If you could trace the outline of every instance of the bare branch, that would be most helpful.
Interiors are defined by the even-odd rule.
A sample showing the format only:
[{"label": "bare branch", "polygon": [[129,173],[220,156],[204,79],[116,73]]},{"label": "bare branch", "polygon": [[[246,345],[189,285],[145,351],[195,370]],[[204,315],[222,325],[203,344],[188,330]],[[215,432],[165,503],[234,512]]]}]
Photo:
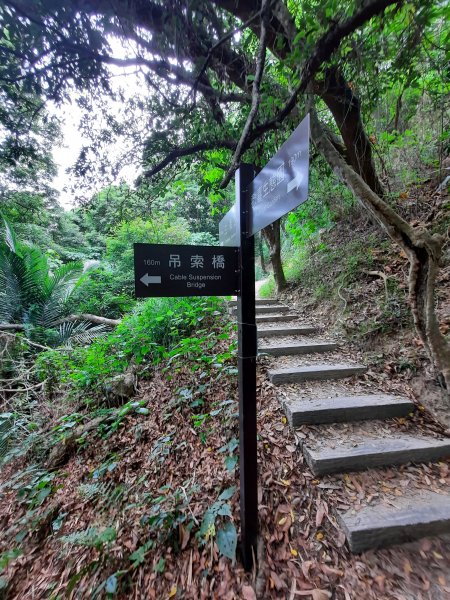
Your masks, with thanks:
[{"label": "bare branch", "polygon": [[[45,350],[51,350],[53,349],[49,347],[32,341],[27,338],[25,338],[26,343],[34,347]],[[3,330],[5,326],[4,324],[0,324],[0,336],[8,336],[16,339],[18,334],[14,333],[12,333]],[[12,324],[10,328],[16,328],[16,330],[21,330],[25,327],[22,325],[16,324]]]},{"label": "bare branch", "polygon": [[[112,326],[117,326],[122,320],[117,320],[86,313],[74,314],[63,317],[55,321],[51,324],[51,328],[66,322],[85,321]],[[22,331],[25,329],[25,325],[20,323],[12,324],[0,323],[0,331],[5,333],[9,330],[16,331]]]},{"label": "bare branch", "polygon": [[247,139],[252,127],[258,111],[260,100],[260,87],[264,71],[266,52],[266,45],[267,25],[268,13],[267,9],[269,0],[262,0],[261,13],[261,22],[259,47],[255,72],[252,91],[252,101],[251,108],[244,127],[239,141],[236,147],[231,163],[231,165],[221,183],[220,187],[224,188],[229,182],[233,174],[237,167],[245,147]]},{"label": "bare branch", "polygon": [[82,321],[86,321],[94,323],[107,325],[112,326],[116,326],[120,324],[121,320],[119,319],[111,319],[91,314],[85,313],[80,314],[74,314],[63,317],[57,320],[52,323],[52,327],[53,327],[66,322]]}]

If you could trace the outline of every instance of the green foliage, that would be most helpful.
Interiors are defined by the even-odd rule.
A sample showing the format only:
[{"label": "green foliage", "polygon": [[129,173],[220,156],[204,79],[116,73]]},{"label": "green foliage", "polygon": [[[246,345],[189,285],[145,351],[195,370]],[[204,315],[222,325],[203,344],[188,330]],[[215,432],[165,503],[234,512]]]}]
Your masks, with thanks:
[{"label": "green foliage", "polygon": [[[148,512],[141,519],[141,524],[146,527],[150,535],[154,535],[159,542],[163,541],[172,543],[177,551],[179,547],[178,539],[180,526],[183,525],[187,531],[191,531],[195,525],[195,521],[189,509],[193,497],[199,490],[198,485],[193,484],[191,480],[186,480],[180,488],[173,489],[170,484],[165,485],[158,490],[158,495],[154,496],[149,493],[146,498],[146,504],[150,507]],[[134,561],[136,563],[136,555]]]},{"label": "green foliage", "polygon": [[0,412],[0,465],[7,462],[15,457],[23,456],[28,450],[32,441],[36,438],[38,425],[29,414],[30,412],[25,405],[25,411],[24,409],[13,412]]},{"label": "green foliage", "polygon": [[[206,510],[199,530],[197,536],[201,543],[205,543],[209,540],[216,538],[218,548],[220,553],[229,558],[234,562],[237,543],[237,532],[233,522],[224,518],[232,518],[230,505],[228,501],[234,494],[237,488],[231,487],[221,492],[216,501]],[[222,524],[218,529],[216,523],[219,519]]]},{"label": "green foliage", "polygon": [[217,544],[220,554],[228,558],[234,562],[236,558],[237,536],[237,531],[235,526],[233,522],[227,521],[217,532]]},{"label": "green foliage", "polygon": [[259,290],[259,295],[263,298],[269,298],[274,297],[276,288],[274,278],[273,280],[273,275],[270,275],[267,281],[262,285],[261,286]]},{"label": "green foliage", "polygon": [[58,538],[63,545],[77,545],[81,546],[92,547],[100,551],[116,539],[116,529],[113,527],[107,527],[103,529],[99,529],[95,527],[88,527],[87,529]]},{"label": "green foliage", "polygon": [[106,239],[106,249],[102,256],[102,261],[84,280],[74,296],[72,305],[78,312],[88,312],[114,318],[119,317],[130,310],[133,304],[134,286],[134,243],[188,243],[190,234],[186,221],[180,218],[174,219],[169,215],[159,215],[151,220],[144,220],[139,217],[129,221],[124,221],[114,229]]},{"label": "green foliage", "polygon": [[289,214],[287,220],[287,231],[292,237],[292,241],[296,246],[300,246],[320,230],[328,228],[332,225],[332,220],[330,210],[323,201],[317,203],[312,200],[307,202]]},{"label": "green foliage", "polygon": [[137,304],[132,313],[124,318],[114,331],[105,337],[97,340],[89,348],[76,348],[68,353],[56,352],[44,352],[39,355],[37,362],[38,375],[42,380],[51,377],[61,383],[71,382],[77,389],[90,388],[105,394],[104,384],[114,376],[124,372],[131,362],[142,365],[145,370],[165,356],[169,356],[173,360],[187,352],[191,353],[195,351],[198,338],[188,337],[195,328],[206,327],[212,318],[220,313],[221,303],[217,298],[155,298]]},{"label": "green foliage", "polygon": [[216,237],[208,232],[201,232],[197,233],[192,233],[189,239],[189,244],[196,245],[202,245],[219,246],[218,241]]},{"label": "green foliage", "polygon": [[219,453],[225,453],[225,459],[224,459],[227,470],[233,471],[236,465],[238,460],[238,456],[234,454],[236,449],[239,447],[239,440],[236,438],[232,438],[227,444],[219,449]]},{"label": "green foliage", "polygon": [[105,258],[119,271],[125,273],[132,279],[133,271],[133,244],[138,242],[145,243],[167,243],[182,244],[188,242],[190,234],[188,224],[184,219],[180,218],[173,219],[170,215],[159,215],[150,220],[144,220],[141,218],[136,218],[131,221],[121,223],[107,239],[106,246],[106,253]]},{"label": "green foliage", "polygon": [[212,207],[213,203],[207,198],[208,186],[203,185],[207,174],[197,174],[194,169],[189,169],[183,176],[170,183],[166,189],[152,201],[152,210],[156,212],[170,213],[174,219],[183,218],[187,223],[189,229],[194,234],[206,235],[208,240],[214,239],[214,242],[206,241],[201,241],[202,237],[195,242],[193,237],[190,243],[217,245],[218,224],[221,217],[217,214],[213,214]]},{"label": "green foliage", "polygon": [[74,291],[71,297],[70,304],[74,312],[87,313],[104,316],[109,318],[116,319],[120,318],[126,313],[131,311],[135,303],[132,297],[132,283],[129,273],[125,274],[117,269],[112,267],[109,263],[102,263],[102,264],[89,270],[89,271]]},{"label": "green foliage", "polygon": [[[81,262],[73,262],[61,265],[51,270],[47,256],[37,248],[22,244],[16,239],[13,228],[4,220],[0,241],[0,322],[22,324],[27,335],[44,341],[48,344],[55,344],[81,333],[87,328],[82,325],[77,328],[74,324],[64,327],[63,318],[67,313],[67,302],[82,277],[83,269]],[[57,330],[55,322],[61,322],[62,326]]]},{"label": "green foliage", "polygon": [[[323,242],[309,244],[292,257],[290,266],[289,275],[294,281],[301,281],[303,286],[307,287],[315,294],[318,299],[336,295],[339,289],[352,285],[359,278],[361,271],[370,269],[373,261],[372,255],[370,251],[371,245],[376,243],[374,239],[356,239],[331,247]],[[317,272],[329,273],[329,277],[318,279]]]}]

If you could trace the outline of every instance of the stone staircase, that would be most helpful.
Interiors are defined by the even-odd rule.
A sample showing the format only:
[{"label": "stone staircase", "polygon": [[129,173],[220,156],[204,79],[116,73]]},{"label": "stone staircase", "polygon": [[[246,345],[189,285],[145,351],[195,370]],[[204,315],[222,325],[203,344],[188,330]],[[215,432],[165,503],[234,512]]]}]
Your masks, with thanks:
[{"label": "stone staircase", "polygon": [[[277,357],[277,364],[267,371],[272,384],[279,387],[281,399],[288,421],[293,429],[306,425],[320,426],[325,435],[300,440],[302,452],[313,476],[319,476],[412,463],[425,463],[450,459],[450,438],[441,438],[430,435],[386,431],[383,421],[396,417],[404,417],[415,409],[410,399],[384,393],[361,393],[358,377],[366,372],[366,366],[346,360],[342,361],[343,350],[336,341],[323,339],[317,326],[300,324],[298,316],[275,300],[256,300],[256,307],[258,330],[258,354]],[[417,490],[397,499],[394,506],[375,501],[357,511],[351,509],[336,516],[351,549],[355,553],[413,540],[426,536],[450,533],[450,489],[446,494]],[[337,427],[348,427],[352,430],[325,434],[327,424]],[[231,303],[231,311],[235,314],[235,303]]]}]

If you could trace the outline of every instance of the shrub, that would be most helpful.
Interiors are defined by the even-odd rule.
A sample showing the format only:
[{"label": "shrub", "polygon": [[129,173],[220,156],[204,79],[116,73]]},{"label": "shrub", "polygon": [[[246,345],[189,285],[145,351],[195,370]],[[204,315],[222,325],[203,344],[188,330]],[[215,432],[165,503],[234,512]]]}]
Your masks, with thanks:
[{"label": "shrub", "polygon": [[61,384],[70,381],[79,389],[88,388],[101,389],[105,381],[125,371],[131,362],[143,365],[143,369],[158,362],[179,343],[186,345],[186,339],[195,328],[198,336],[199,325],[210,326],[212,319],[220,313],[221,302],[216,298],[194,298],[153,298],[137,304],[133,312],[122,320],[115,330],[105,337],[96,340],[90,346],[56,354],[52,352],[43,352],[38,357],[38,372],[42,381],[51,374],[54,380],[56,372]]}]

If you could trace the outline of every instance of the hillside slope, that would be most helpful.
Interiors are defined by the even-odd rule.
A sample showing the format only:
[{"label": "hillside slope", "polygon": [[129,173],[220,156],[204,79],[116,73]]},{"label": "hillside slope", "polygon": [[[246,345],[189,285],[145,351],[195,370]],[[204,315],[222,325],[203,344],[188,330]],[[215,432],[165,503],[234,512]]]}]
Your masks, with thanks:
[{"label": "hillside slope", "polygon": [[[442,408],[446,396],[443,383],[437,376],[414,328],[408,301],[408,262],[405,255],[394,246],[367,217],[357,205],[345,211],[334,225],[309,238],[301,250],[289,248],[285,253],[286,270],[291,277],[287,290],[281,296],[284,302],[288,302],[306,317],[315,317],[332,332],[353,342],[357,348],[364,350],[371,365],[382,372],[385,379],[399,379],[408,384],[416,397],[443,423],[450,428],[450,404],[448,410]],[[436,307],[442,333],[448,336],[450,332],[450,204],[448,194],[438,188],[435,181],[420,186],[411,187],[407,193],[399,194],[396,207],[406,219],[416,226],[425,225],[433,231],[445,235],[447,240],[436,285]],[[263,286],[262,295],[266,294],[268,286]]]}]

